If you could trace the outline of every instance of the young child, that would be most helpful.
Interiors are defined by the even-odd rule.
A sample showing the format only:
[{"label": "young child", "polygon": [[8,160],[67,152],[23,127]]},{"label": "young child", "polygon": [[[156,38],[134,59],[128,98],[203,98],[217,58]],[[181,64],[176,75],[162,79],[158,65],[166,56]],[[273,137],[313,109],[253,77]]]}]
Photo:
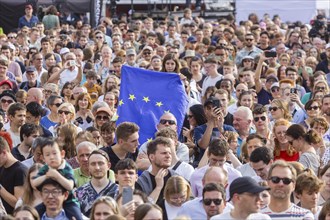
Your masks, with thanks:
[{"label": "young child", "polygon": [[[54,139],[48,138],[41,146],[41,152],[44,159],[45,164],[38,172],[37,176],[32,180],[31,184],[35,187],[37,187],[43,183],[46,179],[51,178],[55,180],[62,185],[65,189],[69,191],[69,195],[67,199],[63,205],[64,210],[68,218],[72,219],[73,216],[77,220],[81,220],[82,217],[78,201],[77,201],[72,192],[75,184],[74,179],[73,170],[69,164],[64,160],[65,152],[62,150]],[[42,203],[41,207],[36,207],[40,210],[44,209],[45,211],[45,207]]]},{"label": "young child", "polygon": [[86,74],[86,78],[87,82],[82,86],[86,87],[89,94],[91,98],[92,102],[92,104],[97,101],[98,97],[102,94],[102,89],[97,83],[97,74],[95,71],[91,70],[89,70]]}]

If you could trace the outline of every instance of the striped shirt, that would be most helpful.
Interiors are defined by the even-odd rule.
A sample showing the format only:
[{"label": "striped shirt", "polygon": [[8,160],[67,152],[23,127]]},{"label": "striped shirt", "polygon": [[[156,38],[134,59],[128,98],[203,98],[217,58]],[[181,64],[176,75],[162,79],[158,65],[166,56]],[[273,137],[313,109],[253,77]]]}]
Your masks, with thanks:
[{"label": "striped shirt", "polygon": [[289,220],[287,219],[294,220],[314,220],[314,215],[308,210],[300,207],[292,203],[291,207],[288,209],[282,212],[273,212],[269,207],[269,206],[266,207],[261,210],[261,213],[266,214],[270,216],[272,220]]}]

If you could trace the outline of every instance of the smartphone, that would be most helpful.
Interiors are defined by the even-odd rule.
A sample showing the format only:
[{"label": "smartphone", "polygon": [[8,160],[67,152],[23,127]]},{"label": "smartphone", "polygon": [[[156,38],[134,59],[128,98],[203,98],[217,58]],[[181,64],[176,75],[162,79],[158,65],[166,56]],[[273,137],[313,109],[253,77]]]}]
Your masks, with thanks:
[{"label": "smartphone", "polygon": [[122,193],[122,203],[123,205],[128,203],[129,202],[133,200],[133,189],[130,187],[124,187]]},{"label": "smartphone", "polygon": [[215,99],[215,100],[212,101],[213,107],[220,108],[221,106],[220,101]]},{"label": "smartphone", "polygon": [[297,89],[295,88],[291,88],[290,90],[290,94],[291,93],[297,94]]},{"label": "smartphone", "polygon": [[295,55],[297,58],[301,58],[302,57],[302,53],[299,51],[298,50],[295,54]]},{"label": "smartphone", "polygon": [[75,60],[70,60],[69,63],[70,68],[71,67],[76,65],[76,64]]},{"label": "smartphone", "polygon": [[276,51],[265,51],[265,57],[276,57],[277,55]]}]

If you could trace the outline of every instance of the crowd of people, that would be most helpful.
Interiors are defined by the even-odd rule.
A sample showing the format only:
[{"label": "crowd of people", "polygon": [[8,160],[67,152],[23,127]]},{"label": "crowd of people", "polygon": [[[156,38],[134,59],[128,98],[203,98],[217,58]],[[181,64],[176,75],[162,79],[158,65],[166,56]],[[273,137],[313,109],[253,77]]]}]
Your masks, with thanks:
[{"label": "crowd of people", "polygon": [[[237,22],[230,16],[207,22],[199,17],[193,17],[190,8],[185,9],[183,18],[169,16],[163,21],[156,21],[151,18],[130,20],[125,15],[117,21],[107,17],[101,18],[98,26],[94,29],[83,19],[60,19],[55,6],[50,6],[42,20],[33,14],[33,7],[27,3],[24,15],[18,20],[18,28],[0,36],[0,219],[33,220],[45,219],[138,220],[209,219],[213,220],[270,219],[323,220],[330,219],[330,46],[329,37],[330,29],[325,16],[320,14],[309,24],[282,22],[278,15],[271,17],[267,14],[260,18],[252,12],[246,21]],[[184,125],[178,135],[177,117],[166,111],[157,121],[154,138],[139,144],[140,125],[130,122],[117,123],[119,103],[122,65],[179,75],[189,102],[186,112]]]}]

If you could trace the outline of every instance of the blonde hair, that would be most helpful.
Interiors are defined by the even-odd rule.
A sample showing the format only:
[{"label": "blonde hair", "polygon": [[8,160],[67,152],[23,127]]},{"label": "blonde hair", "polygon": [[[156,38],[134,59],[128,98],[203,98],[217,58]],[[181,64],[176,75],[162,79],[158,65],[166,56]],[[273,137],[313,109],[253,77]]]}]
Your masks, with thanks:
[{"label": "blonde hair", "polygon": [[[274,124],[273,128],[273,132],[274,136],[275,134],[276,127],[283,126],[287,126],[287,129],[290,125],[290,122],[284,119],[278,119]],[[280,144],[276,137],[274,139],[275,146],[274,149],[274,156],[279,158],[281,149]],[[296,152],[292,146],[290,144],[286,150],[286,152],[289,156],[293,156]]]},{"label": "blonde hair", "polygon": [[58,111],[64,109],[62,108],[67,108],[69,112],[70,111],[71,113],[71,120],[72,122],[75,118],[75,107],[70,103],[64,102],[66,103],[63,103],[59,106]]},{"label": "blonde hair", "polygon": [[278,99],[273,99],[271,103],[273,103],[279,108],[282,110],[283,110],[283,118],[289,121],[293,120],[292,119],[292,117],[289,111],[289,108],[288,103],[282,100]]},{"label": "blonde hair", "polygon": [[183,177],[179,176],[174,176],[170,177],[166,184],[164,191],[164,196],[166,200],[170,200],[170,195],[180,193],[186,191],[186,200],[184,201],[188,201],[191,193],[191,189],[189,184]]},{"label": "blonde hair", "polygon": [[109,207],[113,212],[115,214],[119,214],[119,209],[118,205],[114,199],[108,196],[103,196],[99,198],[93,203],[91,210],[90,219],[91,220],[95,220],[94,215],[95,209],[97,205],[103,203],[109,206]]}]

